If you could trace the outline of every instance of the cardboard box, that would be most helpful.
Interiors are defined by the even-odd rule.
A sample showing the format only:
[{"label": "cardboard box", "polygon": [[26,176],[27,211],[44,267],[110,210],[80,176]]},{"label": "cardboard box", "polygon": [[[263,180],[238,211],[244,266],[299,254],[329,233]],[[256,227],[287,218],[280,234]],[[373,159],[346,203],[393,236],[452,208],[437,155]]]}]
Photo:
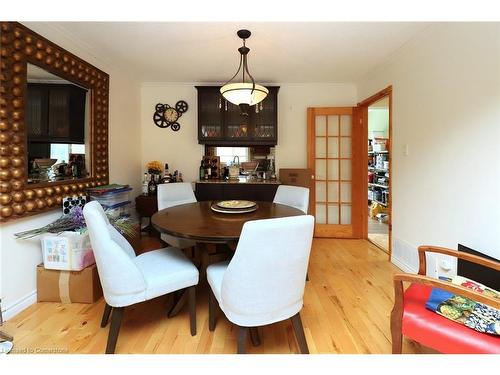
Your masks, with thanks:
[{"label": "cardboard box", "polygon": [[66,231],[59,234],[47,234],[43,236],[41,240],[43,257],[44,268],[55,270],[63,270],[80,271],[89,266],[95,263],[94,255],[92,250],[88,231],[82,234],[78,232]]},{"label": "cardboard box", "polygon": [[94,264],[80,271],[66,271],[45,269],[43,264],[37,265],[37,302],[44,302],[81,303],[92,303],[98,300],[103,294],[97,270],[97,266]]},{"label": "cardboard box", "polygon": [[309,188],[309,207],[308,212],[311,213],[311,208],[314,203],[313,185],[314,175],[312,169],[290,169],[280,168],[279,171],[279,179],[282,184],[287,185],[297,186]]}]

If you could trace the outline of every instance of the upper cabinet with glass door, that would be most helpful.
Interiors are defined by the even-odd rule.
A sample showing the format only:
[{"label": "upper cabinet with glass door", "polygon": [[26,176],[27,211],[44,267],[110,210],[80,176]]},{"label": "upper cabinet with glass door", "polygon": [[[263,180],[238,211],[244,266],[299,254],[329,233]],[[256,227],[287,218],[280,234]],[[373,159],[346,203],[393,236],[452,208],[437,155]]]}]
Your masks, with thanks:
[{"label": "upper cabinet with glass door", "polygon": [[43,69],[28,63],[27,74],[26,124],[27,130],[28,172],[28,184],[43,183],[84,178],[88,177],[87,171],[90,170],[90,159],[88,150],[90,146],[89,113],[89,94],[88,90],[48,72]]},{"label": "upper cabinet with glass door", "polygon": [[277,145],[277,127],[278,93],[279,87],[268,87],[269,95],[261,102],[251,107],[247,116],[242,115],[239,107],[225,100],[220,94],[220,87],[214,86],[197,86],[198,94],[198,140],[200,144],[237,146],[258,145]]}]

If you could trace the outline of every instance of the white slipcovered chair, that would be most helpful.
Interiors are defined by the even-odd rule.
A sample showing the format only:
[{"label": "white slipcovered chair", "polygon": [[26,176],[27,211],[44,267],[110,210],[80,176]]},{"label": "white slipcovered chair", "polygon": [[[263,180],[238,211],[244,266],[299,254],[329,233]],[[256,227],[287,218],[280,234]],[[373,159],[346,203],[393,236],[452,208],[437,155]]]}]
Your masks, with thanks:
[{"label": "white slipcovered chair", "polygon": [[277,203],[286,205],[294,207],[302,211],[306,214],[308,213],[309,199],[309,189],[304,187],[295,186],[287,185],[279,185],[274,198],[273,203]]},{"label": "white slipcovered chair", "polygon": [[[306,214],[308,213],[309,199],[309,188],[287,185],[279,185],[274,198],[273,203],[281,204],[289,206],[296,208],[300,210]],[[306,281],[308,281],[310,276],[306,272]]]},{"label": "white slipcovered chair", "polygon": [[291,318],[301,353],[309,353],[299,313],[302,308],[306,274],[312,241],[314,222],[313,216],[304,215],[291,217],[250,221],[245,223],[232,261],[213,264],[207,268],[207,278],[211,289],[209,297],[209,330],[215,330],[215,317],[217,304],[231,322],[239,326],[238,343],[238,353],[245,353],[246,339],[249,330],[253,345],[259,345],[257,327]]},{"label": "white slipcovered chair", "polygon": [[[183,204],[197,202],[197,200],[192,189],[191,183],[167,183],[158,185],[157,195],[158,203],[158,210],[160,210]],[[161,239],[169,245],[182,249],[193,248],[196,244],[196,242],[192,240],[176,237],[165,233],[161,233]]]},{"label": "white slipcovered chair", "polygon": [[195,294],[195,287],[198,283],[199,273],[197,269],[185,256],[179,249],[171,247],[156,250],[136,256],[132,247],[126,239],[110,224],[102,207],[97,201],[91,201],[84,206],[83,212],[89,233],[106,304],[100,327],[105,327],[112,311],[112,320],[107,342],[106,353],[114,353],[123,314],[124,307],[155,298],[179,290],[187,288],[189,296],[190,320],[191,335],[196,335]]}]

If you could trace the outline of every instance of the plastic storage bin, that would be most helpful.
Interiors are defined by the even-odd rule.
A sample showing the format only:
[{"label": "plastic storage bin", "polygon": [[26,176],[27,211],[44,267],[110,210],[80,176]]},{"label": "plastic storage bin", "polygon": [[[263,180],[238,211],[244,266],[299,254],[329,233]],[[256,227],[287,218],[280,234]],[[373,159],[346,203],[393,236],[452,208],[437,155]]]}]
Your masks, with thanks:
[{"label": "plastic storage bin", "polygon": [[95,263],[95,259],[93,253],[88,232],[81,234],[78,232],[66,231],[57,235],[53,234],[44,235],[41,240],[42,247],[44,268],[56,270],[62,270],[79,271]]},{"label": "plastic storage bin", "polygon": [[102,194],[96,195],[90,194],[90,200],[97,200],[101,205],[109,207],[128,201],[130,201],[129,194],[132,189],[130,188],[126,188],[128,189],[116,192],[109,192]]},{"label": "plastic storage bin", "polygon": [[99,202],[108,213],[114,216],[122,216],[130,214],[130,205],[131,201],[129,195],[132,188],[126,188],[118,189],[115,191],[110,191],[103,193],[96,193],[90,192],[90,201],[95,200]]}]

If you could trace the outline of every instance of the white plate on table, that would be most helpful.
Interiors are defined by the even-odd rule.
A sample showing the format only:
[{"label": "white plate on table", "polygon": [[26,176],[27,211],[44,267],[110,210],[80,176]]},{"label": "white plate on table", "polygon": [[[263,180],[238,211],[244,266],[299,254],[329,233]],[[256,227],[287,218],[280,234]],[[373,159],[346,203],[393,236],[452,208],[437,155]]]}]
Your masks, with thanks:
[{"label": "white plate on table", "polygon": [[216,204],[212,204],[211,207],[212,210],[219,213],[239,214],[243,213],[247,213],[255,211],[258,209],[258,205],[256,204],[252,207],[240,209],[229,208],[224,208],[220,207]]},{"label": "white plate on table", "polygon": [[225,209],[232,209],[230,210],[236,209],[240,210],[252,208],[256,206],[256,203],[252,201],[244,200],[227,200],[223,201],[217,202],[217,207]]}]

